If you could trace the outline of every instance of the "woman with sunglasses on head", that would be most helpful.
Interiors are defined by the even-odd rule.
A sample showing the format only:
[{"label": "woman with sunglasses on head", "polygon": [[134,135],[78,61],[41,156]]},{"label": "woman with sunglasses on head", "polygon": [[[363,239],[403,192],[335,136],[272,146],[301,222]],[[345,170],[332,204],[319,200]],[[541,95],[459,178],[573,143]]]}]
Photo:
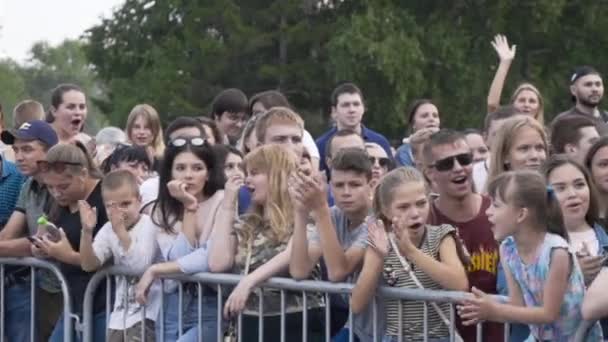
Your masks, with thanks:
[{"label": "woman with sunglasses on head", "polygon": [[371,186],[373,190],[380,182],[382,177],[389,172],[392,168],[392,163],[385,150],[379,145],[375,143],[371,142],[365,143],[365,148],[367,152],[372,163],[372,175]]},{"label": "woman with sunglasses on head", "polygon": [[[288,177],[297,172],[299,161],[294,153],[279,145],[269,144],[255,149],[244,158],[247,172],[246,182],[238,175],[230,178],[226,185],[226,195],[222,204],[220,218],[214,231],[209,252],[209,267],[212,272],[226,272],[231,270],[245,275],[230,295],[224,306],[224,317],[235,318],[243,311],[243,336],[247,336],[247,341],[258,342],[258,321],[263,318],[264,326],[264,341],[280,341],[281,313],[281,292],[264,288],[262,317],[259,313],[258,293],[254,291],[257,286],[272,276],[287,276],[291,252],[290,239],[294,231],[295,213],[288,189]],[[286,341],[302,341],[302,311],[306,309],[301,304],[302,294],[286,292],[284,305],[288,313],[285,315]],[[252,202],[247,212],[235,220],[238,191],[245,182],[251,192]],[[311,309],[320,307],[319,297],[308,296],[309,317],[314,317]],[[314,326],[309,325],[308,337],[314,341],[317,333]]]},{"label": "woman with sunglasses on head", "polygon": [[73,140],[77,134],[83,130],[84,125],[87,115],[88,110],[85,93],[79,86],[72,84],[60,84],[52,91],[51,100],[51,107],[47,115],[47,122],[51,123],[59,138],[59,142],[69,142]]},{"label": "woman with sunglasses on head", "polygon": [[[56,144],[48,151],[46,161],[39,161],[38,165],[47,188],[54,200],[54,204],[49,213],[49,221],[61,229],[57,231],[49,229],[39,229],[38,235],[32,239],[32,251],[34,255],[48,257],[58,261],[60,268],[68,283],[68,287],[73,300],[72,307],[74,312],[82,318],[82,299],[88,283],[93,274],[81,270],[79,249],[82,227],[80,214],[78,210],[78,201],[85,200],[91,207],[96,208],[97,218],[97,223],[93,231],[94,236],[108,220],[101,194],[101,174],[88,154],[86,149],[80,142]],[[105,287],[102,286],[96,293],[93,306],[94,314],[94,340],[104,341],[105,337]],[[63,314],[50,337],[50,341],[62,341],[66,333],[63,329]]]},{"label": "woman with sunglasses on head", "polygon": [[430,99],[418,99],[411,104],[407,112],[407,122],[411,135],[403,140],[403,145],[398,148],[396,152],[396,163],[400,166],[416,166],[416,162],[414,157],[416,145],[421,145],[434,133],[440,129],[440,116],[436,105]]},{"label": "woman with sunglasses on head", "polygon": [[[224,195],[224,170],[218,163],[213,149],[202,137],[176,138],[170,141],[165,151],[162,167],[160,171],[160,184],[158,200],[153,204],[151,215],[152,220],[159,230],[158,241],[164,262],[151,266],[141,278],[137,286],[136,297],[141,304],[147,302],[147,293],[154,280],[164,275],[185,273],[190,274],[208,271],[208,249],[207,245],[218,216],[220,204]],[[182,326],[185,334],[179,337],[179,292],[174,284],[166,282],[163,290],[165,294],[164,309],[164,341],[196,341],[199,332],[196,327],[198,322],[198,293],[196,284],[184,284],[183,299]],[[203,340],[213,340],[217,334],[217,325],[216,294],[210,287],[203,287],[201,301],[203,305]],[[160,333],[157,328],[157,339],[161,338]]]},{"label": "woman with sunglasses on head", "polygon": [[546,135],[542,126],[533,118],[521,115],[517,115],[513,117],[505,120],[501,125],[500,131],[496,135],[491,153],[490,167],[487,180],[491,181],[501,173],[507,171],[527,170],[540,171],[542,165],[546,159],[548,154],[548,144]]}]

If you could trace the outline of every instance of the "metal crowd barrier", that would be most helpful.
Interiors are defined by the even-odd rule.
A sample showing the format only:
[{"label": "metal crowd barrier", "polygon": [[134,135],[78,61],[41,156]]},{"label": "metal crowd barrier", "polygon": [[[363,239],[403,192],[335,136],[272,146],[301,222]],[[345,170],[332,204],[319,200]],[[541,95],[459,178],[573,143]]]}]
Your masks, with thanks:
[{"label": "metal crowd barrier", "polygon": [[[323,293],[325,297],[325,341],[330,342],[330,307],[329,294],[336,294],[350,295],[353,284],[310,281],[297,281],[285,278],[272,278],[263,284],[262,287],[281,290],[281,327],[280,331],[281,341],[285,341],[285,291],[301,292],[303,296],[303,304],[306,308],[306,293]],[[378,296],[388,299],[397,299],[410,301],[450,303],[450,341],[455,341],[455,315],[454,304],[461,302],[469,294],[464,292],[442,291],[433,291],[414,289],[400,289],[385,287],[379,289]],[[163,278],[185,282],[197,283],[198,291],[198,330],[202,331],[201,294],[203,285],[213,285],[217,291],[217,307],[218,327],[221,326],[223,307],[223,297],[222,286],[235,286],[241,279],[242,275],[225,274],[199,273],[195,275],[179,275]],[[93,300],[95,292],[105,278],[106,286],[110,286],[112,276],[136,277],[141,276],[121,266],[113,266],[99,271],[90,281],[85,293],[83,330],[85,342],[93,341],[92,336],[93,314]],[[378,313],[374,301],[372,305],[374,324],[374,337],[381,337],[383,332],[378,331],[377,322]],[[349,341],[354,341],[352,312],[349,307],[349,317],[347,325],[349,332]],[[305,309],[302,314],[303,326],[303,341],[307,341],[307,313]],[[425,342],[428,337],[428,310],[424,309],[424,330]],[[259,319],[259,341],[264,341],[264,319]],[[179,316],[178,320],[180,337],[182,323],[181,290],[180,286]],[[243,341],[241,328],[242,314],[238,318],[238,341]],[[480,323],[477,327],[477,340],[481,342],[482,327]],[[223,337],[222,329],[217,330],[217,341],[222,341]],[[161,295],[161,317],[164,317],[164,304]],[[106,311],[108,318],[111,306],[108,299]],[[157,322],[163,332],[163,318]],[[505,329],[505,340],[509,340],[508,329]],[[202,342],[202,334],[198,333],[198,340]],[[144,328],[142,324],[142,335],[144,335]],[[141,316],[145,317],[145,309]],[[260,314],[263,309],[260,304]]]},{"label": "metal crowd barrier", "polygon": [[36,330],[35,327],[37,319],[36,310],[40,308],[36,304],[36,268],[49,270],[60,280],[64,303],[63,316],[64,333],[64,342],[72,342],[72,334],[66,332],[71,332],[73,327],[72,314],[71,299],[66,279],[57,266],[47,261],[29,257],[24,258],[0,258],[0,298],[2,298],[2,303],[3,307],[0,311],[0,341],[4,339],[5,335],[5,312],[4,308],[5,302],[5,267],[8,265],[30,267],[30,294],[31,298],[30,307],[30,340],[34,342]]}]

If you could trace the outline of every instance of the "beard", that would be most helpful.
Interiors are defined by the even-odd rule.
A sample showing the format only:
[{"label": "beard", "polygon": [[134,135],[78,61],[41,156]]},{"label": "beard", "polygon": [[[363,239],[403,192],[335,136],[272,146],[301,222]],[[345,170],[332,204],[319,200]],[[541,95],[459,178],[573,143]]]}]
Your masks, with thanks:
[{"label": "beard", "polygon": [[594,108],[598,106],[600,103],[602,99],[602,97],[600,97],[597,101],[595,100],[591,100],[590,97],[588,98],[578,98],[578,102],[582,105],[586,107]]}]

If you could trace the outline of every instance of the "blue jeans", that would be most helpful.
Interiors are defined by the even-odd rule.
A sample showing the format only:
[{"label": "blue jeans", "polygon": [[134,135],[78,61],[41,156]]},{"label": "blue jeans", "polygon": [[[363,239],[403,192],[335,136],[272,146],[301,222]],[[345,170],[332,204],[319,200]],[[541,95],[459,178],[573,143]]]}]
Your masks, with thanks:
[{"label": "blue jeans", "polygon": [[30,341],[30,326],[31,322],[30,315],[31,298],[30,293],[30,282],[17,284],[5,289],[4,307],[5,313],[5,333],[7,337],[10,337],[10,341],[23,342]]},{"label": "blue jeans", "polygon": [[[184,290],[182,305],[182,329],[183,335],[179,338],[179,321],[178,317],[179,307],[179,293],[177,292],[165,295],[164,306],[164,332],[160,331],[160,320],[163,318],[159,316],[156,325],[156,339],[160,341],[161,332],[163,334],[165,342],[173,342],[177,341],[182,342],[198,341],[198,298]],[[203,296],[202,301],[202,315],[203,341],[215,341],[217,333],[217,299],[212,296]]]},{"label": "blue jeans", "polygon": [[[105,311],[94,315],[93,320],[94,327],[93,328],[93,341],[105,341],[106,331],[106,315]],[[64,320],[64,316],[62,312],[60,319],[57,322],[50,338],[49,337],[49,342],[64,342],[64,328],[63,324]],[[82,342],[82,335],[80,332],[76,335],[76,331],[73,331],[73,342]]]}]

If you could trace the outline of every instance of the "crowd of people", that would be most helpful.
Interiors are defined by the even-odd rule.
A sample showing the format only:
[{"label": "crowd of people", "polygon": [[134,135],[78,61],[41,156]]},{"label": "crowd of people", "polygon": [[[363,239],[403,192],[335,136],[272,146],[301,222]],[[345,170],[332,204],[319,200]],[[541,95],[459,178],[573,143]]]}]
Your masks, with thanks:
[{"label": "crowd of people", "polygon": [[[327,329],[335,342],[348,341],[348,316],[352,309],[355,341],[374,341],[374,324],[379,332],[376,341],[448,341],[450,336],[450,304],[406,301],[376,297],[378,287],[462,291],[471,293],[457,305],[457,336],[464,341],[476,341],[476,324],[483,322],[482,341],[503,341],[505,322],[510,322],[510,341],[571,341],[584,320],[592,322],[585,341],[602,341],[608,330],[608,297],[602,290],[608,283],[608,231],[608,137],[604,136],[608,114],[599,108],[604,91],[601,73],[589,66],[578,67],[567,79],[574,106],[549,121],[540,88],[526,82],[518,86],[506,105],[501,104],[502,89],[516,51],[500,34],[492,43],[500,62],[490,88],[483,128],[459,131],[441,126],[442,111],[429,99],[417,99],[404,114],[409,130],[401,146],[392,147],[386,137],[361,124],[366,108],[363,91],[353,83],[339,84],[330,95],[333,126],[315,140],[305,128],[304,121],[282,93],[273,89],[247,97],[240,89],[224,89],[214,98],[209,115],[178,117],[163,128],[160,114],[149,104],[137,104],[128,115],[125,128],[105,127],[94,136],[83,133],[87,115],[87,95],[75,84],[59,84],[53,91],[48,111],[38,102],[26,99],[12,110],[12,127],[1,125],[0,168],[0,257],[37,257],[57,264],[68,284],[73,312],[82,318],[84,292],[94,272],[108,265],[122,265],[142,276],[138,278],[117,277],[114,287],[100,286],[94,297],[93,341],[104,341],[213,341],[219,335],[234,339],[235,317],[242,313],[242,340],[257,342],[260,319],[264,324],[264,341],[279,341],[282,323],[288,341],[302,340],[304,328],[310,341],[323,341]],[[28,268],[6,266],[4,276],[3,318],[8,341],[31,341],[29,324],[35,324],[36,341],[62,341],[66,333],[81,341],[80,331],[64,331],[62,285],[52,272],[37,272],[35,322],[31,322],[31,273]],[[259,286],[271,276],[355,284],[351,296],[261,290]],[[160,281],[161,277],[204,272],[242,274],[240,283],[226,291],[218,314],[217,287],[185,283],[181,292],[176,281]],[[106,317],[106,299],[114,298],[110,316]],[[324,319],[326,305],[331,305],[330,321]]]}]

